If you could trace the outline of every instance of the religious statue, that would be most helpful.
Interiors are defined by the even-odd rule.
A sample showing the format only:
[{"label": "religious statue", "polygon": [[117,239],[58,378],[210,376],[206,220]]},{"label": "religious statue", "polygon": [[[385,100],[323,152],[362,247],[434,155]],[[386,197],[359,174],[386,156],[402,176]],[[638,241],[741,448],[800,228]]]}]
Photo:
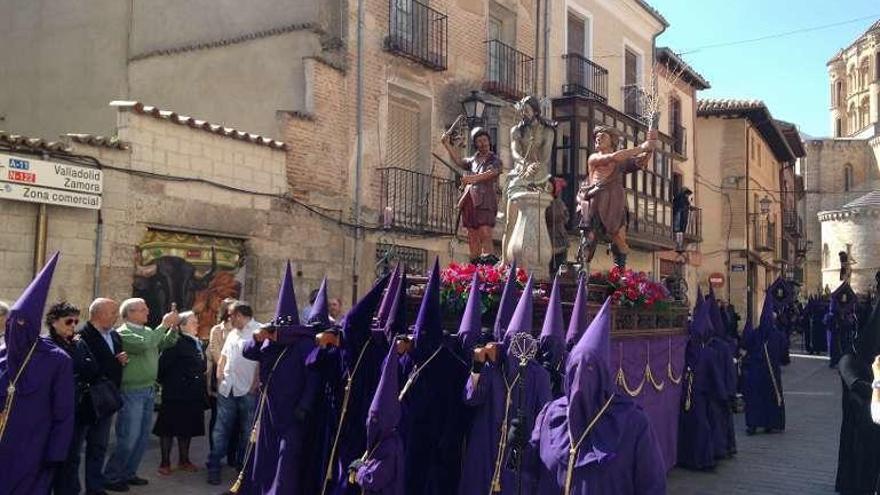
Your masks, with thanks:
[{"label": "religious statue", "polygon": [[508,176],[506,188],[506,222],[502,251],[503,260],[508,263],[516,259],[521,267],[547,266],[552,255],[552,248],[547,228],[542,215],[552,199],[549,168],[555,137],[555,123],[542,117],[540,101],[533,96],[526,96],[514,105],[522,120],[510,130],[511,154],[514,165]]},{"label": "religious statue", "polygon": [[672,201],[673,215],[672,225],[673,229],[676,251],[681,252],[685,250],[684,241],[684,233],[686,232],[689,219],[690,199],[692,192],[689,188],[684,187],[675,194]]},{"label": "religious statue", "polygon": [[500,159],[492,150],[491,138],[487,131],[480,127],[475,127],[471,132],[471,139],[476,149],[476,153],[469,157],[462,159],[450,133],[444,133],[441,141],[455,165],[471,173],[461,178],[463,192],[457,204],[460,212],[463,226],[467,229],[470,256],[473,263],[478,263],[489,258],[494,258],[492,234],[497,214],[498,206],[497,186],[502,164]]},{"label": "religious statue", "polygon": [[577,197],[579,204],[581,238],[578,259],[582,272],[589,273],[589,266],[599,242],[610,242],[615,265],[621,268],[625,267],[629,247],[626,240],[626,229],[627,211],[623,176],[627,174],[646,167],[657,141],[657,130],[649,130],[647,140],[636,148],[617,150],[619,138],[619,131],[613,127],[599,126],[595,132],[595,151],[588,157],[588,177],[580,186]]},{"label": "religious statue", "polygon": [[849,282],[851,278],[852,272],[852,265],[856,264],[856,262],[846,251],[841,251],[838,253],[840,264],[839,278],[841,282],[842,281]]}]

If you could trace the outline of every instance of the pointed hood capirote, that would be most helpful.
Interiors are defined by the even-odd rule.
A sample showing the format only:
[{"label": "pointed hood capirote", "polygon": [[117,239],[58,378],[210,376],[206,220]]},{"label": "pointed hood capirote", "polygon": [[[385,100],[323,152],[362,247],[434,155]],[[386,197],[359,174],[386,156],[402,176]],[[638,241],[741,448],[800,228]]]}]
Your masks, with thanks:
[{"label": "pointed hood capirote", "polygon": [[383,363],[381,376],[370,406],[367,421],[367,449],[375,447],[378,442],[393,433],[401,419],[401,407],[398,396],[399,392],[399,363],[395,348],[392,345]]},{"label": "pointed hood capirote", "polygon": [[508,346],[514,335],[521,333],[525,333],[532,334],[533,326],[533,303],[532,299],[533,285],[532,277],[530,276],[521,295],[505,332],[503,342]]},{"label": "pointed hood capirote", "polygon": [[439,285],[440,279],[439,260],[436,259],[428,279],[417,318],[414,326],[413,339],[413,347],[410,354],[416,363],[421,363],[428,359],[440,346],[443,340],[441,316],[440,289]]},{"label": "pointed hood capirote", "polygon": [[579,438],[610,396],[614,393],[615,384],[610,366],[611,350],[610,344],[611,322],[611,297],[607,299],[571,352],[566,365],[565,390],[569,405],[568,417],[570,430],[574,438]]},{"label": "pointed hood capirote", "polygon": [[384,293],[375,316],[373,326],[376,329],[384,329],[390,314],[395,295],[397,294],[397,287],[401,280],[401,266],[398,264],[391,273]]},{"label": "pointed hood capirote", "polygon": [[315,300],[305,323],[310,326],[314,327],[317,331],[328,328],[332,325],[329,313],[329,304],[327,282],[326,276],[322,282]]},{"label": "pointed hood capirote", "polygon": [[465,356],[469,355],[478,344],[482,330],[482,297],[479,288],[479,279],[478,274],[475,270],[471,283],[468,299],[460,324],[457,334],[460,342],[461,348]]},{"label": "pointed hood capirote", "polygon": [[568,327],[565,338],[565,345],[568,350],[571,350],[580,338],[588,323],[589,319],[587,304],[588,295],[585,278],[582,274],[578,279],[578,287]]},{"label": "pointed hood capirote", "polygon": [[272,320],[262,325],[263,328],[270,328],[282,330],[289,335],[313,336],[314,332],[311,328],[301,325],[299,318],[297,305],[290,262],[288,262],[286,268],[285,274],[279,289],[278,302],[277,300],[275,315]]},{"label": "pointed hood capirote", "polygon": [[564,358],[565,346],[564,325],[561,301],[561,293],[557,275],[554,280],[541,332],[539,337],[540,343],[540,348],[545,360],[555,369],[561,363]]},{"label": "pointed hood capirote", "polygon": [[5,337],[8,363],[8,371],[13,377],[25,359],[31,347],[39,336],[42,328],[43,314],[54,274],[61,252],[56,252],[50,259],[22,293],[10,309],[7,317]]},{"label": "pointed hood capirote", "polygon": [[773,303],[774,310],[777,310],[794,302],[794,290],[791,284],[780,275],[766,290],[766,297],[771,298]]},{"label": "pointed hood capirote", "polygon": [[502,293],[498,308],[494,325],[494,332],[495,340],[499,342],[502,340],[512,316],[516,305],[514,299],[516,291],[517,268],[515,259],[510,265],[507,278]]},{"label": "pointed hood capirote", "polygon": [[725,328],[719,305],[712,287],[710,287],[709,293],[703,302],[708,306],[709,320],[711,323],[711,327],[708,334],[709,337],[725,337]]},{"label": "pointed hood capirote", "polygon": [[406,334],[407,332],[406,305],[407,274],[402,270],[393,289],[393,293],[389,292],[392,298],[390,307],[384,327],[385,338],[388,343],[393,343],[396,336]]},{"label": "pointed hood capirote", "polygon": [[371,337],[371,331],[370,327],[372,322],[373,316],[376,311],[382,297],[384,289],[388,286],[392,274],[388,274],[378,280],[375,284],[345,315],[341,321],[341,328],[346,346],[352,345],[351,349],[358,348]]}]

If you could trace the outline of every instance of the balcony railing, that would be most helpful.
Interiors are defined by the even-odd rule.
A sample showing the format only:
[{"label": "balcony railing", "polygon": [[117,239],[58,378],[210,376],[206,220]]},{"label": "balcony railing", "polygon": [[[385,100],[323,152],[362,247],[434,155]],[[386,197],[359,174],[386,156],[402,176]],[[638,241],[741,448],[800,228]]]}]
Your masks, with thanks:
[{"label": "balcony railing", "polygon": [[646,103],[647,94],[643,88],[637,85],[625,85],[621,87],[624,113],[638,120],[647,126],[649,124],[648,111]]},{"label": "balcony railing", "polygon": [[445,70],[447,66],[447,16],[431,8],[424,3],[414,0],[389,0],[389,32],[385,42],[385,48],[389,51],[410,59],[435,70]]},{"label": "balcony railing", "polygon": [[651,250],[659,250],[673,249],[675,245],[672,229],[672,204],[670,200],[669,180],[658,174],[648,171],[637,171],[627,176],[625,183],[628,214],[627,235],[632,244]]},{"label": "balcony railing", "polygon": [[673,138],[672,145],[673,152],[681,156],[687,156],[687,137],[686,128],[680,125],[676,124],[671,128],[672,138]]},{"label": "balcony railing", "polygon": [[565,96],[577,95],[598,100],[607,103],[607,88],[608,70],[596,64],[587,58],[577,53],[571,53],[562,55],[566,68],[566,80],[562,91]]},{"label": "balcony railing", "polygon": [[796,211],[785,211],[783,214],[783,229],[790,235],[795,238],[799,238],[803,236],[804,232],[803,220],[797,213]]},{"label": "balcony railing", "polygon": [[753,218],[752,225],[753,245],[755,250],[761,252],[776,252],[776,227],[775,222],[756,222]]},{"label": "balcony railing", "polygon": [[456,206],[458,191],[456,181],[397,167],[379,168],[381,179],[381,203],[385,224],[391,228],[416,233],[454,234],[456,227]]},{"label": "balcony railing", "polygon": [[697,243],[702,241],[702,212],[700,208],[691,206],[689,210],[689,216],[686,230],[684,234],[685,243]]},{"label": "balcony railing", "polygon": [[533,65],[534,61],[531,57],[498,40],[490,40],[486,42],[487,52],[487,60],[486,75],[482,86],[483,90],[509,100],[518,100],[531,90]]}]

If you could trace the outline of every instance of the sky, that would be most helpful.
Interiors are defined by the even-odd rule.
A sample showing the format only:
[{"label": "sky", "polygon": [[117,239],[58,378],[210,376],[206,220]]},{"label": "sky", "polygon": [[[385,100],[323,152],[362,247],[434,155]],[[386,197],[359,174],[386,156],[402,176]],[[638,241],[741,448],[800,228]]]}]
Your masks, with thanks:
[{"label": "sky", "polygon": [[[831,135],[829,110],[830,102],[830,83],[826,64],[840,49],[849,45],[880,17],[880,0],[647,0],[669,21],[670,27],[657,40],[657,46],[668,46],[710,82],[711,89],[699,92],[699,98],[761,99],[766,103],[773,117],[797,124],[801,132],[813,137],[822,137]],[[829,25],[839,25],[748,43],[712,48],[707,45],[734,42]]]}]

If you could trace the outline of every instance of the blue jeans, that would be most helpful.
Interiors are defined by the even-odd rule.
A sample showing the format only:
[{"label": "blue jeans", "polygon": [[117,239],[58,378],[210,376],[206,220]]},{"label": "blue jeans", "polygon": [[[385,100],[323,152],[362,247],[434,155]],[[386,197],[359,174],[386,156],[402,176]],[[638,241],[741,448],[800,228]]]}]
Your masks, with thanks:
[{"label": "blue jeans", "polygon": [[117,415],[116,426],[116,443],[113,453],[108,462],[104,474],[106,481],[115,483],[127,481],[135,477],[147,445],[153,416],[155,393],[153,387],[122,391],[123,406]]},{"label": "blue jeans", "polygon": [[103,466],[108,445],[112,416],[100,420],[94,424],[76,424],[73,438],[67,461],[56,473],[54,484],[54,495],[79,495],[81,488],[79,477],[81,456],[83,445],[86,444],[85,461],[85,484],[87,493],[98,492],[104,489]]},{"label": "blue jeans", "polygon": [[231,436],[235,428],[239,428],[239,458],[243,459],[245,449],[249,439],[252,426],[256,400],[255,394],[248,394],[236,398],[232,393],[228,398],[218,393],[217,398],[217,417],[212,433],[213,444],[209,456],[207,466],[210,471],[219,472],[221,468],[221,459],[227,455],[227,447]]}]

